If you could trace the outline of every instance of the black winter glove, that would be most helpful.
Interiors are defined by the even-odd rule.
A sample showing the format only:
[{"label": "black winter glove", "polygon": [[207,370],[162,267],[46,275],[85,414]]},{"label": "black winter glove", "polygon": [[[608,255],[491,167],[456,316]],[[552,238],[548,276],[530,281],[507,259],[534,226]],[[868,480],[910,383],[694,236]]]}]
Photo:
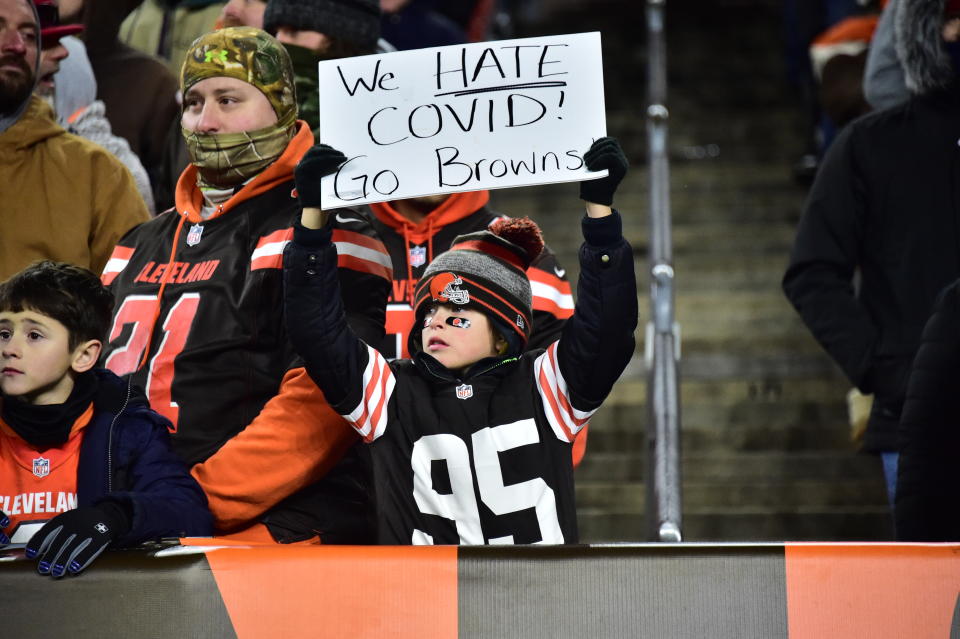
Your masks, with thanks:
[{"label": "black winter glove", "polygon": [[614,193],[626,173],[629,163],[617,140],[612,137],[603,137],[594,142],[591,147],[584,156],[586,168],[591,171],[608,170],[608,175],[603,178],[580,182],[580,198],[585,201],[608,206],[612,205]]},{"label": "black winter glove", "polygon": [[322,178],[335,172],[347,159],[343,153],[325,144],[320,144],[312,147],[304,156],[295,168],[295,179],[299,202],[304,207],[321,208],[321,192],[320,183]]},{"label": "black winter glove", "polygon": [[131,526],[130,515],[119,505],[112,502],[103,502],[94,506],[75,509],[60,514],[45,524],[28,542],[24,552],[28,559],[38,558],[38,572],[44,575],[49,574],[55,578],[62,577],[68,571],[73,574],[79,574],[116,539],[128,532]]},{"label": "black winter glove", "polygon": [[10,538],[4,531],[5,528],[10,525],[10,520],[3,511],[0,511],[0,548],[10,543]]}]

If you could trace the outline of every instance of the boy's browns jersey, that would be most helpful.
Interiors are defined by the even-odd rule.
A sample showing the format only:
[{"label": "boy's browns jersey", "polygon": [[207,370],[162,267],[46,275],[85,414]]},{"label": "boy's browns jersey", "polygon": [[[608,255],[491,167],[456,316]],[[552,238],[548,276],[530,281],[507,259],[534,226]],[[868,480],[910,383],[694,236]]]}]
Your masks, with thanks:
[{"label": "boy's browns jersey", "polygon": [[570,405],[566,383],[558,370],[555,342],[546,351],[537,350],[464,381],[425,376],[420,358],[388,362],[369,346],[364,380],[369,386],[364,399],[347,419],[370,445],[376,487],[379,542],[389,544],[558,544],[578,542],[571,446],[575,435],[598,407],[582,412]]},{"label": "boy's browns jersey", "polygon": [[[432,259],[449,248],[457,236],[483,230],[503,216],[487,207],[489,191],[453,193],[422,221],[415,225],[408,221],[387,202],[370,204],[374,227],[390,254],[393,271],[392,289],[389,294],[386,318],[386,336],[377,349],[389,359],[408,357],[407,338],[414,319],[411,302],[416,283]],[[545,347],[559,338],[565,320],[573,314],[574,304],[570,283],[552,251],[547,246],[526,272],[532,288],[533,324],[528,350]]]},{"label": "boy's browns jersey", "polygon": [[67,441],[63,445],[40,449],[35,448],[21,438],[0,418],[0,511],[7,515],[11,521],[8,532],[12,543],[24,543],[44,523],[58,514],[77,507],[77,472],[80,448],[84,432],[83,428],[94,413],[91,405],[77,421]]},{"label": "boy's browns jersey", "polygon": [[[194,222],[171,210],[131,230],[118,244],[101,278],[115,295],[114,318],[102,358],[103,365],[119,375],[133,374],[133,382],[146,390],[152,408],[171,420],[173,449],[191,466],[206,459],[251,422],[278,391],[285,373],[299,364],[287,338],[283,317],[282,251],[292,236],[292,224],[302,211],[292,192],[295,186],[291,179],[239,203],[224,215]],[[383,334],[384,304],[391,277],[389,258],[364,214],[343,208],[333,218],[335,240],[342,252],[338,268],[349,323],[358,334],[379,340]],[[165,274],[169,270],[161,301],[156,301]]]}]

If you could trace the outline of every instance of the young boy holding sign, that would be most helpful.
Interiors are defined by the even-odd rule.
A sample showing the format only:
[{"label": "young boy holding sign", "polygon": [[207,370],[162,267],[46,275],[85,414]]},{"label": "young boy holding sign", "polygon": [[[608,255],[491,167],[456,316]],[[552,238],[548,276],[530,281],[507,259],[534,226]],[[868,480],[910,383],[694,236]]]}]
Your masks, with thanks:
[{"label": "young boy holding sign", "polygon": [[286,319],[292,342],[305,361],[307,369],[330,403],[369,443],[374,467],[379,542],[394,544],[574,543],[578,540],[570,447],[577,432],[600,405],[632,356],[638,309],[631,248],[622,237],[620,214],[610,208],[616,188],[626,171],[627,161],[615,139],[602,138],[584,156],[589,171],[608,169],[608,177],[581,183],[581,198],[586,201],[578,303],[560,338],[546,349],[521,354],[531,332],[531,293],[525,270],[543,247],[537,226],[528,220],[506,220],[486,230],[462,236],[432,262],[417,285],[414,300],[415,323],[408,343],[414,359],[389,361],[350,332],[344,318],[336,272],[337,255],[325,214],[319,210],[321,177],[334,173],[346,157],[324,144],[313,148],[298,165],[295,176],[304,211],[284,258]]}]

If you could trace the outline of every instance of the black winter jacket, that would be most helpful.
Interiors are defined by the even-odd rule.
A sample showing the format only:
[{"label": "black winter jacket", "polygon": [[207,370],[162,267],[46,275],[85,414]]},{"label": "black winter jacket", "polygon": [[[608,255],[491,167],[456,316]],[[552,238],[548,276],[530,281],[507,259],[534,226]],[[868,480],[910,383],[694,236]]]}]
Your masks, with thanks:
[{"label": "black winter jacket", "polygon": [[960,541],[960,511],[956,498],[960,491],[960,281],[956,281],[945,290],[923,332],[923,337],[910,376],[899,432],[899,441],[901,450],[895,512],[898,538],[903,541]]},{"label": "black winter jacket", "polygon": [[[921,333],[939,290],[960,276],[960,233],[958,215],[960,200],[960,92],[956,88],[913,98],[906,104],[864,116],[847,126],[830,148],[808,197],[783,282],[784,291],[813,334],[859,390],[876,395],[864,446],[869,451],[896,450],[896,429],[904,395],[909,367],[917,350]],[[862,279],[859,292],[854,292],[853,277],[858,268]]]}]

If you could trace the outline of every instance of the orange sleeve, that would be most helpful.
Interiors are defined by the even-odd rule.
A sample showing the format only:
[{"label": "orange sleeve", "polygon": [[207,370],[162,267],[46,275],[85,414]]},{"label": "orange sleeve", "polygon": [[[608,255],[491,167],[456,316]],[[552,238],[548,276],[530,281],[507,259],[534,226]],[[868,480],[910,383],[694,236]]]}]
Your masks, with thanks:
[{"label": "orange sleeve", "polygon": [[218,531],[231,531],[248,524],[278,502],[322,477],[358,439],[357,434],[329,405],[303,367],[290,369],[282,380],[278,394],[267,403],[259,414],[246,428],[224,444],[214,455],[192,468],[191,473],[205,491]]}]

